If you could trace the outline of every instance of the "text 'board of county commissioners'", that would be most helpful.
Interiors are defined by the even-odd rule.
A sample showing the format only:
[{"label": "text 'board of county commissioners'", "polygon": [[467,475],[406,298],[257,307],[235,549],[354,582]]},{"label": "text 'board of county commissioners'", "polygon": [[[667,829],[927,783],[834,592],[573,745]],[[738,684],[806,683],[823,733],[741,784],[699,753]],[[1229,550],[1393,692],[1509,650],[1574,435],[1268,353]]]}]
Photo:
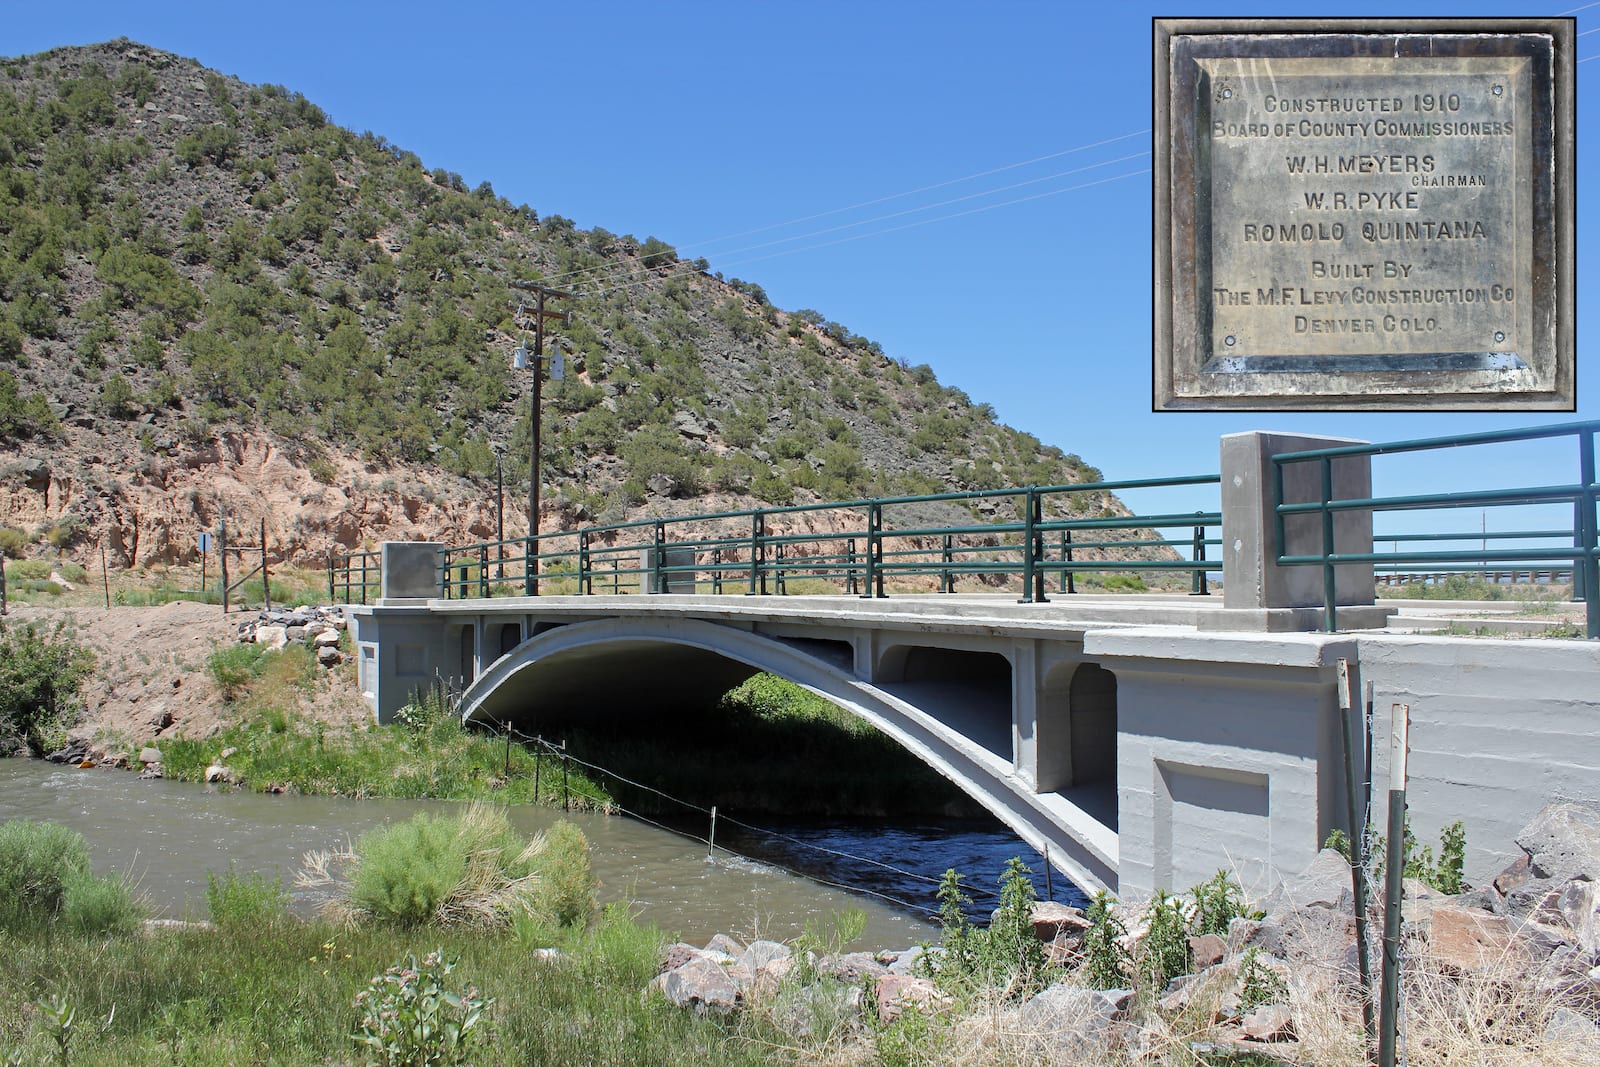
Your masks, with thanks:
[{"label": "text 'board of county commissioners'", "polygon": [[1202,179],[1200,220],[1209,225],[1210,265],[1195,299],[1210,312],[1210,353],[1220,357],[1517,352],[1526,340],[1533,268],[1529,61],[1523,56],[1425,58],[1200,58],[1203,126],[1197,130],[1209,159],[1209,182]]}]

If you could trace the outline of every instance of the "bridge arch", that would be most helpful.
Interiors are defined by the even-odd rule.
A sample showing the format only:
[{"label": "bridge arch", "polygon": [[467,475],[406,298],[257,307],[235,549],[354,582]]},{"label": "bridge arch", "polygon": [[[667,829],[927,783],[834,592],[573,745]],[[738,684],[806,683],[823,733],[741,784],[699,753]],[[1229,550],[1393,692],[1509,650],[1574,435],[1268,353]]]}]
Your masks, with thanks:
[{"label": "bridge arch", "polygon": [[931,709],[934,692],[920,686],[877,685],[857,677],[826,650],[732,625],[697,619],[649,617],[612,617],[568,624],[536,634],[490,664],[464,692],[460,707],[463,721],[517,722],[545,707],[573,707],[585,700],[639,697],[632,705],[643,713],[662,714],[663,699],[678,695],[684,705],[711,698],[761,670],[801,685],[878,728],[966,792],[1036,849],[1048,848],[1053,864],[1085,889],[1117,888],[1117,832],[1058,794],[1040,791],[1017,775],[1011,759],[964,734]]}]

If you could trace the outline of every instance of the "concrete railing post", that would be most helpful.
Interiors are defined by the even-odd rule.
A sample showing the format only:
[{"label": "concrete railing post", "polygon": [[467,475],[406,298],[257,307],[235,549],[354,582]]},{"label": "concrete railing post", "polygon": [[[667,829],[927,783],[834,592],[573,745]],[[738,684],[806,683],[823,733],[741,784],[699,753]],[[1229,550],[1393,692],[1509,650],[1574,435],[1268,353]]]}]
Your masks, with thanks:
[{"label": "concrete railing post", "polygon": [[441,590],[440,561],[439,551],[445,546],[435,542],[382,542],[381,547],[381,599],[387,601],[397,599],[426,599],[438,596]]},{"label": "concrete railing post", "polygon": [[[1280,551],[1275,530],[1273,455],[1363,443],[1352,439],[1268,432],[1248,432],[1222,436],[1220,457],[1224,610],[1203,621],[1204,628],[1271,631],[1314,630],[1322,624],[1324,599],[1323,570],[1316,566],[1279,566],[1276,561]],[[1341,630],[1382,626],[1389,612],[1376,604],[1373,564],[1343,564],[1336,568],[1336,602]],[[1371,496],[1371,457],[1341,457],[1331,462],[1333,499],[1363,499]],[[1368,510],[1334,512],[1334,549],[1346,553],[1372,552],[1372,514]],[[1323,525],[1321,514],[1291,515],[1285,523],[1283,555],[1309,555],[1322,553]],[[1314,502],[1322,498],[1321,465],[1315,461],[1285,465],[1283,472],[1284,503]]]}]

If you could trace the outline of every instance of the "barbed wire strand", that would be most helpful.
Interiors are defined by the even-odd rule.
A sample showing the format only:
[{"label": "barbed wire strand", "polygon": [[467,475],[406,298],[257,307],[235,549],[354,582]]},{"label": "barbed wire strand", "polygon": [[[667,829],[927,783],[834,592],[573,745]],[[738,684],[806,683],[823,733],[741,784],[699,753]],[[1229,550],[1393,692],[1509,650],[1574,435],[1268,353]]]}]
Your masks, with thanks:
[{"label": "barbed wire strand", "polygon": [[[764,835],[840,858],[870,865],[915,881],[937,885],[943,880],[916,873],[867,857],[830,848],[770,829],[749,824],[718,811],[716,818],[751,832]],[[712,809],[681,799],[652,786],[632,780],[605,767],[582,759],[540,736],[529,735],[506,724],[503,728],[516,736],[540,745],[558,757],[571,760],[581,766],[609,776],[622,783],[644,790],[709,817],[713,815]],[[963,877],[961,886],[966,893],[987,898],[999,896],[997,892],[967,883]],[[668,827],[612,801],[617,810],[663,829]],[[679,836],[710,845],[710,840],[682,830],[671,830]],[[752,857],[744,857],[794,873],[798,873],[774,861]],[[828,885],[840,885],[817,876],[800,875]],[[578,790],[580,794],[603,803],[603,799]],[[860,892],[872,892],[861,888]]]}]

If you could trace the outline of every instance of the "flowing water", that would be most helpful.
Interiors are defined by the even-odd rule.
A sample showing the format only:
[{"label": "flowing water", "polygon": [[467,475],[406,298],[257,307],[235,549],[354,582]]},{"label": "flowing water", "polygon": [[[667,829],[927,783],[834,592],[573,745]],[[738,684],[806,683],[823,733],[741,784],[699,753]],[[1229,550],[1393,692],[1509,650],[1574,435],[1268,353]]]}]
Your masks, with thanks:
[{"label": "flowing water", "polygon": [[[669,933],[701,943],[716,932],[793,939],[809,920],[824,921],[851,906],[867,911],[867,926],[860,945],[887,948],[904,947],[935,936],[925,917],[937,908],[934,883],[947,866],[962,870],[981,891],[991,888],[1006,859],[1018,854],[1036,872],[1043,870],[1041,857],[997,824],[762,823],[760,832],[720,822],[712,860],[704,843],[630,819],[519,806],[508,809],[513,825],[529,835],[565,816],[588,836],[602,901],[626,900]],[[0,821],[21,818],[59,822],[86,836],[98,873],[114,870],[130,875],[157,915],[205,918],[207,872],[241,871],[280,876],[291,889],[295,911],[310,915],[321,899],[312,891],[291,888],[305,852],[338,847],[374,828],[409,818],[420,811],[445,812],[461,805],[442,801],[356,800],[334,797],[278,796],[159,780],[142,781],[126,771],[69,768],[32,760],[0,760]],[[1082,904],[1082,894],[1062,877],[1053,879],[1056,899]],[[992,908],[992,900],[976,893],[979,912]],[[1046,895],[1043,877],[1035,876],[1040,896]],[[852,893],[823,883],[850,885]],[[707,837],[709,828],[689,831]]]}]

